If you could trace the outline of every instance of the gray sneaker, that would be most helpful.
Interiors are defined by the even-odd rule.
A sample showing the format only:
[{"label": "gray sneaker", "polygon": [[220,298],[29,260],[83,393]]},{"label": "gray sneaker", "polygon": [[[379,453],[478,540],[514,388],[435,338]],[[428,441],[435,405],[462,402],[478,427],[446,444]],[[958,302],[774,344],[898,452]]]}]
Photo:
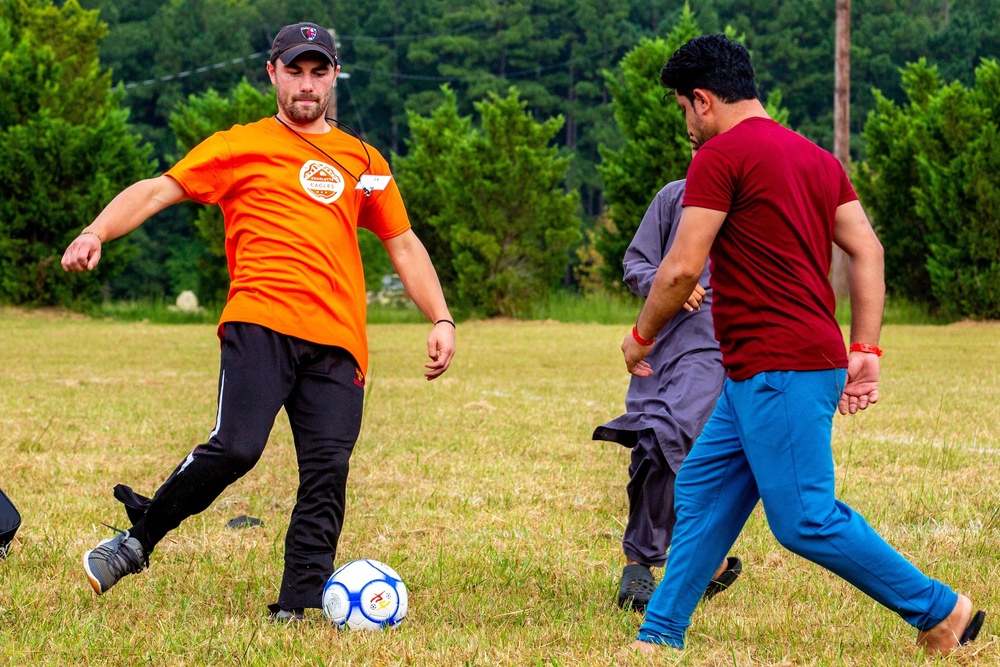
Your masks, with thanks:
[{"label": "gray sneaker", "polygon": [[148,557],[139,541],[135,538],[130,536],[129,532],[113,528],[119,533],[112,538],[101,541],[96,547],[83,555],[83,565],[90,584],[98,595],[103,594],[126,575],[137,573],[148,567]]},{"label": "gray sneaker", "polygon": [[289,610],[283,610],[276,604],[268,605],[269,614],[268,619],[271,623],[282,624],[287,623],[292,624],[305,621],[304,608],[297,608]]}]

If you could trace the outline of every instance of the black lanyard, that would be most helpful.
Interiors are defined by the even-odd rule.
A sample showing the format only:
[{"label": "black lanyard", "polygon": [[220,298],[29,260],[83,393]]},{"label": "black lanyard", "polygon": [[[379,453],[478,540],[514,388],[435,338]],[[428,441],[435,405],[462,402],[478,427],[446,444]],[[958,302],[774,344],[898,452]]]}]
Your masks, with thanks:
[{"label": "black lanyard", "polygon": [[[361,177],[369,170],[371,163],[371,159],[366,145],[351,128],[331,118],[325,118],[325,120],[333,122],[349,131],[351,135],[358,139],[365,153],[367,161],[367,165],[360,175],[356,176],[341,163],[321,148],[310,141],[304,136],[280,119],[277,113],[273,118],[306,143],[318,151],[328,159],[338,166],[356,181],[360,183]],[[362,188],[366,196],[370,196],[372,191],[370,188]]]}]

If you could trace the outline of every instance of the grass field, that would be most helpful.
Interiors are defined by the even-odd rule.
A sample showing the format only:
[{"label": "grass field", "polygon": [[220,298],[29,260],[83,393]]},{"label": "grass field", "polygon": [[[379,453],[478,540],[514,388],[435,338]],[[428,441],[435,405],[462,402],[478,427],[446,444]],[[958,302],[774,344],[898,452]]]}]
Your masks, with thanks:
[{"label": "grass field", "polygon": [[[95,597],[82,573],[80,554],[111,533],[100,522],[127,527],[124,512],[110,494],[119,481],[148,494],[214,426],[219,346],[212,325],[165,325],[98,320],[59,314],[0,310],[0,486],[20,508],[24,521],[8,559],[0,562],[0,665],[610,665],[613,653],[633,638],[641,617],[615,607],[625,503],[626,450],[589,440],[593,427],[621,412],[627,379],[618,347],[628,328],[621,325],[473,322],[458,326],[459,353],[448,375],[429,384],[421,376],[427,326],[410,324],[372,326],[372,358],[364,428],[354,457],[346,523],[337,562],[366,557],[385,561],[401,573],[410,590],[410,615],[399,629],[380,633],[341,633],[324,624],[318,612],[297,627],[272,626],[265,621],[265,606],[276,598],[281,571],[284,528],[294,500],[296,477],[291,435],[281,414],[261,463],[204,513],[189,520],[157,547],[149,571],[124,580],[104,597]],[[882,401],[862,415],[834,419],[840,498],[860,510],[885,537],[926,572],[951,584],[991,614],[978,642],[938,665],[999,665],[1000,519],[1000,324],[958,324],[946,326],[888,326],[884,333]],[[915,630],[837,578],[778,547],[758,507],[733,550],[745,560],[745,574],[732,590],[699,607],[688,636],[688,648],[662,664],[756,666],[826,665],[867,667],[936,664],[913,647]],[[263,518],[263,527],[233,532],[224,524],[241,513]]]}]

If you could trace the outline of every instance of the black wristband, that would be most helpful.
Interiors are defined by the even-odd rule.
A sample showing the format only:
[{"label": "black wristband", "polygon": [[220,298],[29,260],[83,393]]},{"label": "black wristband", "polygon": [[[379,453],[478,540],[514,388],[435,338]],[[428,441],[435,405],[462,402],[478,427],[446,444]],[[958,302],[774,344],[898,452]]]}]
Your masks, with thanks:
[{"label": "black wristband", "polygon": [[447,319],[440,319],[442,320],[437,320],[434,324],[435,326],[441,323],[447,323],[451,325],[452,327],[457,329],[455,322],[451,320]]}]

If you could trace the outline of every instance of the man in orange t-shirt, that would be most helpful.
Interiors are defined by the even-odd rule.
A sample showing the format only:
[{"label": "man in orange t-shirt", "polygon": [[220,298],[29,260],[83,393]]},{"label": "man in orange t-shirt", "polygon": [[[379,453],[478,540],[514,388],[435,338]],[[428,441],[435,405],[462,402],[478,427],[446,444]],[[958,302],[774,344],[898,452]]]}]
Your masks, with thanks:
[{"label": "man in orange t-shirt", "polygon": [[118,195],[66,250],[61,263],[66,271],[91,271],[98,263],[103,242],[125,235],[164,208],[186,200],[219,205],[224,212],[230,289],[219,327],[222,348],[216,424],[207,441],[193,449],[150,500],[119,484],[114,495],[125,504],[133,526],[84,554],[84,569],[94,590],[101,595],[123,577],[143,570],[156,544],[186,518],[207,508],[227,486],[247,473],[259,461],[279,408],[285,407],[294,437],[301,481],[286,537],[284,573],[277,603],[269,607],[274,621],[301,620],[305,608],[320,608],[323,585],[331,573],[343,520],[349,459],[360,430],[368,356],[366,333],[366,292],[356,230],[361,226],[379,236],[411,298],[434,325],[428,339],[427,379],[435,379],[448,369],[455,350],[454,324],[428,254],[412,230],[387,162],[374,148],[326,123],[325,112],[340,67],[331,34],[313,23],[285,26],[275,38],[266,68],[277,93],[278,115],[216,134],[202,142],[164,175],[135,183]]}]

